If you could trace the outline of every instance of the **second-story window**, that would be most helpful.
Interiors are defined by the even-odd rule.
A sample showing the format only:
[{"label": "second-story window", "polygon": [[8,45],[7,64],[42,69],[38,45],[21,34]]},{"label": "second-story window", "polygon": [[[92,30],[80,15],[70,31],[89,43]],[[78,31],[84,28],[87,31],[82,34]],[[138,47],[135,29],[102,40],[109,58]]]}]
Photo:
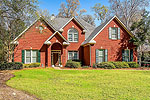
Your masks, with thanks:
[{"label": "second-story window", "polygon": [[70,30],[69,28],[68,34],[68,38],[69,42],[78,42],[78,32],[75,28],[71,28]]}]

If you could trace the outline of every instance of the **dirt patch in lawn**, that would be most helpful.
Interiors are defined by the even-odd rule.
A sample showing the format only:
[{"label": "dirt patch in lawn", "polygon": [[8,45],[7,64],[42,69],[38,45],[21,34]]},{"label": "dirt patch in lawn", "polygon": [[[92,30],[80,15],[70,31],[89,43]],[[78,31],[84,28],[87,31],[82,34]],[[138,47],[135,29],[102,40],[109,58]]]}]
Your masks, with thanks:
[{"label": "dirt patch in lawn", "polygon": [[12,88],[6,85],[6,81],[15,76],[9,72],[11,71],[0,71],[0,100],[41,100],[39,99],[38,99],[34,96],[30,95],[26,93]]}]

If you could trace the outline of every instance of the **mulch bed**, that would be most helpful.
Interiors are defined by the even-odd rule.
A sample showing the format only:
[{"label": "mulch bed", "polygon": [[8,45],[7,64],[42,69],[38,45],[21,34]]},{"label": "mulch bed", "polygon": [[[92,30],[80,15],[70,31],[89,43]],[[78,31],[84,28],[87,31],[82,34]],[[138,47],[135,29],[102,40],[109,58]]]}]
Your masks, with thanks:
[{"label": "mulch bed", "polygon": [[41,100],[39,99],[38,99],[34,96],[28,94],[22,91],[17,90],[10,87],[6,85],[6,81],[15,76],[9,72],[11,71],[0,71],[0,100]]}]

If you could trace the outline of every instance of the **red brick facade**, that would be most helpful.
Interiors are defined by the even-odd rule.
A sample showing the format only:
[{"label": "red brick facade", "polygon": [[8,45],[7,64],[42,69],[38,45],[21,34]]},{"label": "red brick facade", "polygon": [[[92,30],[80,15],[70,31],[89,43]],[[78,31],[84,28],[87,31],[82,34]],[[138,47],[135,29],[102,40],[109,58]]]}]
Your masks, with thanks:
[{"label": "red brick facade", "polygon": [[[91,65],[91,66],[96,62],[95,51],[97,49],[108,49],[108,61],[122,61],[122,54],[121,50],[124,49],[133,49],[134,51],[134,61],[138,60],[137,59],[136,51],[135,46],[131,43],[129,43],[130,36],[124,28],[114,19],[98,34],[94,40],[96,41],[96,44],[92,45],[81,45],[85,40],[85,34],[87,34],[83,32],[84,29],[73,19],[63,28],[63,32],[60,32],[65,39],[68,40],[68,30],[73,27],[74,28],[78,30],[78,42],[70,42],[70,45],[64,45],[65,40],[57,33],[49,40],[52,43],[49,45],[43,43],[51,36],[51,35],[55,33],[55,30],[50,27],[46,22],[39,20],[33,25],[21,36],[16,40],[20,43],[15,47],[14,60],[16,62],[22,62],[22,50],[40,50],[40,63],[44,66],[52,66],[52,51],[59,50],[60,50],[61,54],[61,62],[64,67],[68,59],[68,51],[78,51],[79,57],[80,60],[86,65]],[[108,34],[108,28],[111,27],[120,27],[120,35],[121,39],[117,40],[110,40]],[[44,30],[40,33],[38,28],[36,27],[40,26],[40,25],[44,27]]]}]

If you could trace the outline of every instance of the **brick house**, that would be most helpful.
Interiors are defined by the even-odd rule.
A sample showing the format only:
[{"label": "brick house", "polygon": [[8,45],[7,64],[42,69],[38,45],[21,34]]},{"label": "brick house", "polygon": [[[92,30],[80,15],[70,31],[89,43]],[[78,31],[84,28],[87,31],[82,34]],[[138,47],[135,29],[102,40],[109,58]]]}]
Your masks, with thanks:
[{"label": "brick house", "polygon": [[130,38],[134,36],[132,34],[119,19],[117,16],[114,16],[96,28],[93,26],[87,23],[83,20],[82,19],[73,17],[74,18],[56,18],[52,17],[52,18],[48,20],[42,17],[38,19],[21,33],[18,37],[16,37],[12,43],[16,46],[14,52],[14,61],[17,62],[29,63],[40,62],[42,66],[58,66],[63,65],[64,67],[68,59],[69,60],[78,59],[82,61],[84,65],[91,65],[91,66],[95,63],[103,62],[108,61],[137,61],[137,55],[136,46],[129,42]]}]

